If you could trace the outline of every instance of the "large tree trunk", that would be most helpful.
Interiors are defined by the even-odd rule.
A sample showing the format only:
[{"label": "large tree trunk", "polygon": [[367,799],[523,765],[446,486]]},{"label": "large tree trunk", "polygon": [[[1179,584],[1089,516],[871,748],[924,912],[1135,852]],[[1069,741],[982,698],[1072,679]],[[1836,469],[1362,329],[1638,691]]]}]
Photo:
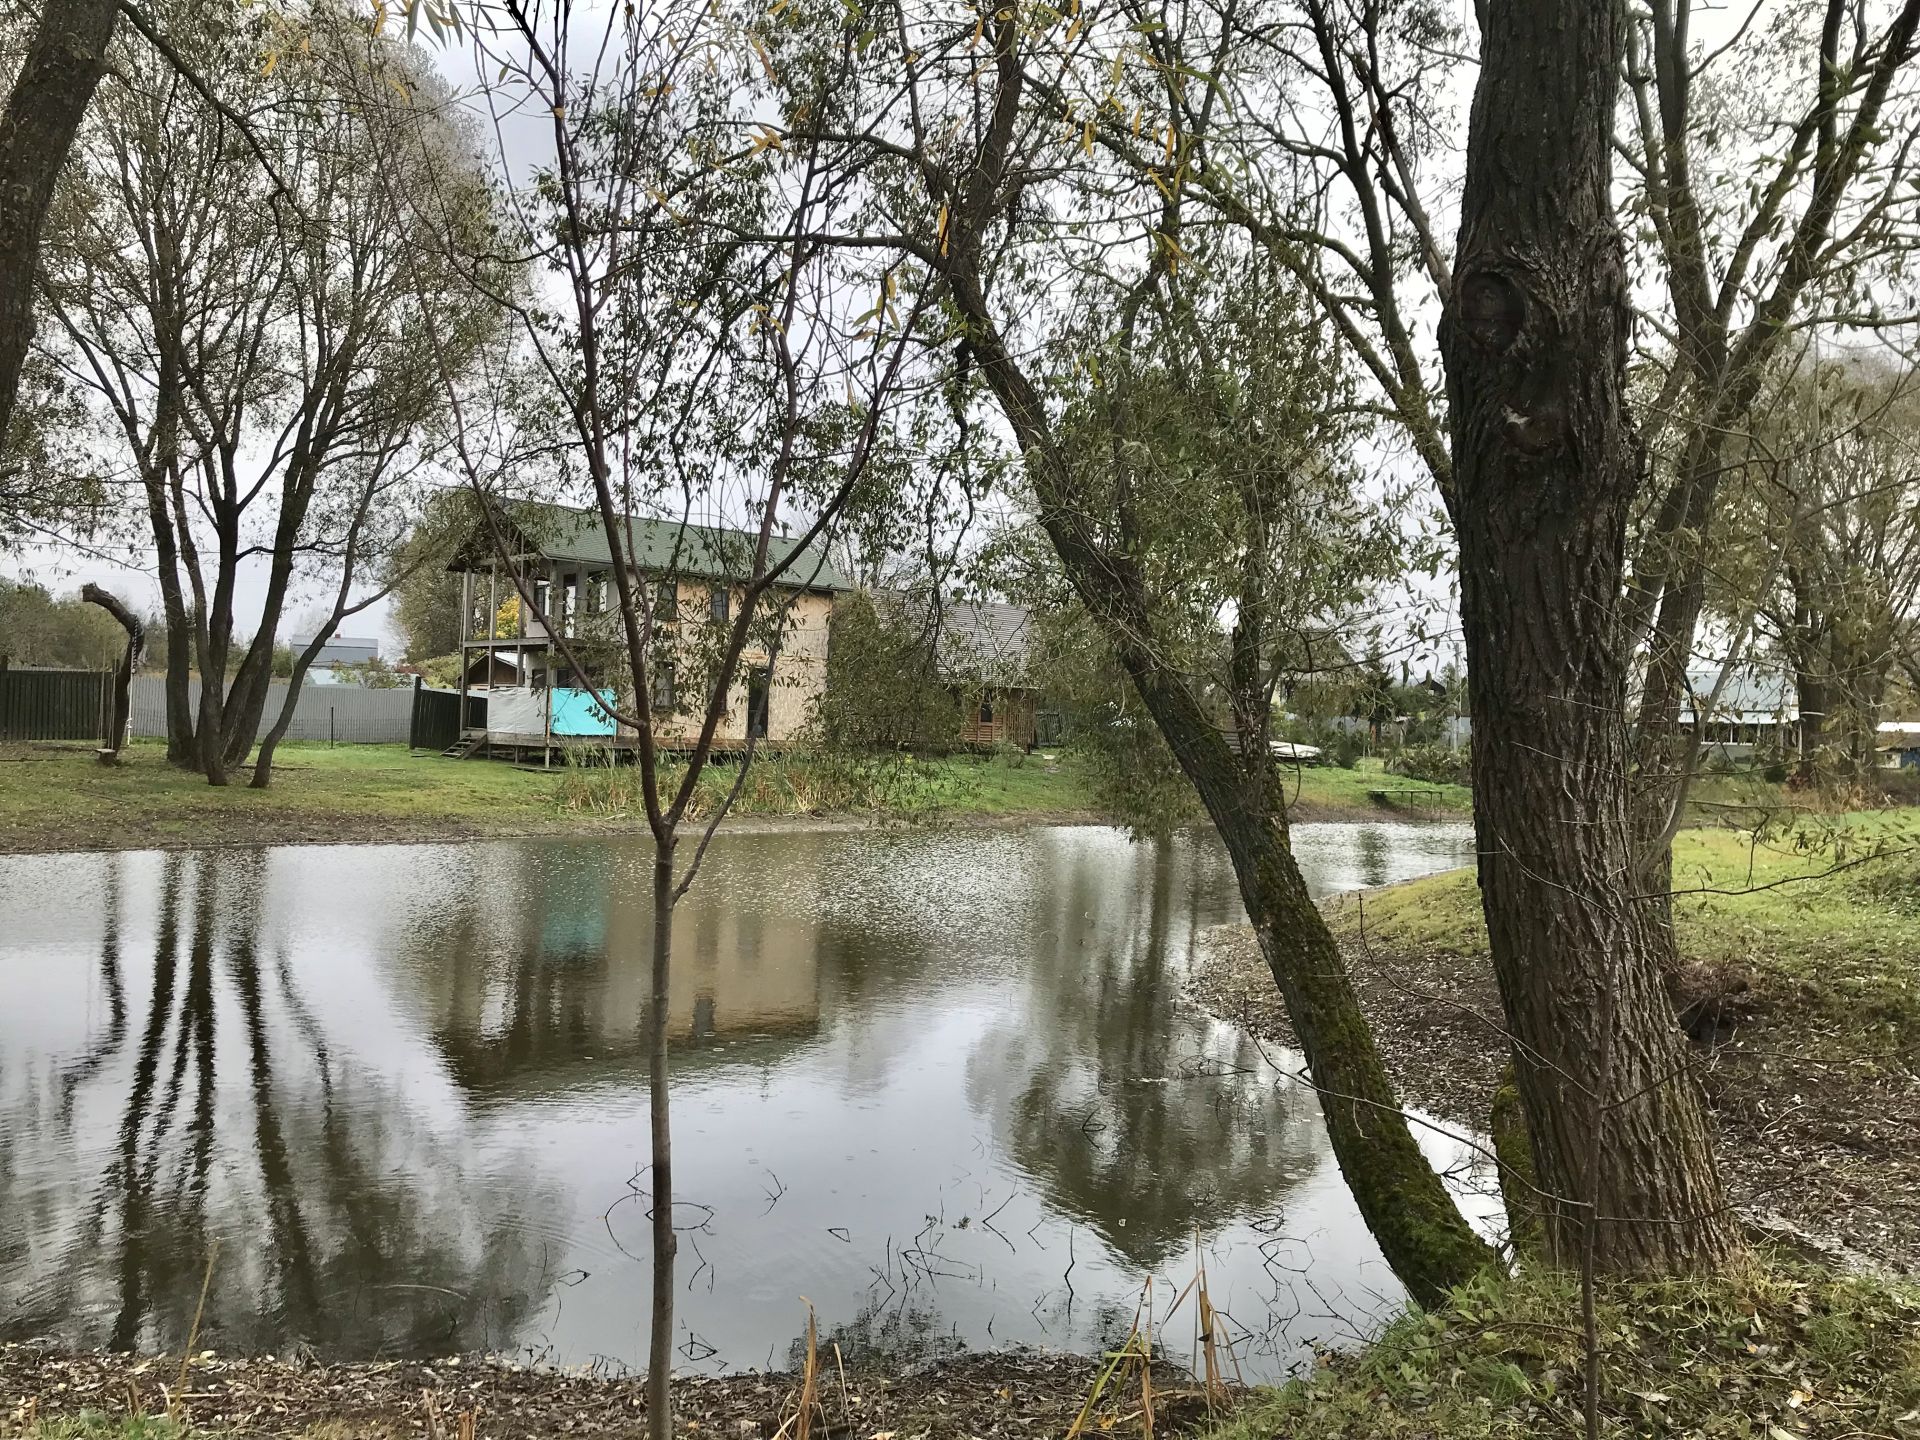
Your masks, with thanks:
[{"label": "large tree trunk", "polygon": [[1627,515],[1645,467],[1623,398],[1629,313],[1622,242],[1612,214],[1609,148],[1626,21],[1623,6],[1586,0],[1489,0],[1469,139],[1455,285],[1441,327],[1452,420],[1455,489],[1449,498],[1459,542],[1474,731],[1473,765],[1482,898],[1538,1180],[1547,1195],[1548,1247],[1569,1258],[1587,1244],[1601,1271],[1670,1271],[1717,1266],[1736,1248],[1701,1096],[1661,983],[1666,935],[1634,892],[1626,733],[1626,656],[1620,620]]},{"label": "large tree trunk", "polygon": [[35,289],[41,237],[57,177],[102,74],[118,11],[116,0],[45,0],[0,124],[0,440],[9,432],[22,371],[35,331]]},{"label": "large tree trunk", "polygon": [[81,590],[82,600],[106,610],[124,629],[128,638],[126,648],[116,673],[113,711],[102,749],[102,763],[113,764],[125,742],[130,714],[130,682],[144,650],[145,627],[141,620],[112,593],[93,583],[86,583]]}]

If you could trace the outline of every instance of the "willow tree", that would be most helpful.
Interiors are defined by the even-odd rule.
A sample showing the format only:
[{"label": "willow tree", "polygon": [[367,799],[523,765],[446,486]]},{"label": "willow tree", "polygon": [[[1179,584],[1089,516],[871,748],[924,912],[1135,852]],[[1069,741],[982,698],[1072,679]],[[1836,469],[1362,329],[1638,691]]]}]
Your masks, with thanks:
[{"label": "willow tree", "polygon": [[[942,387],[962,404],[990,403],[1021,457],[1035,521],[1223,839],[1261,947],[1288,1007],[1342,1172],[1387,1260],[1412,1293],[1430,1302],[1492,1260],[1419,1149],[1359,1007],[1343,955],[1310,897],[1290,845],[1287,781],[1266,743],[1280,656],[1300,625],[1352,599],[1354,578],[1369,562],[1352,491],[1341,346],[1269,258],[1187,221],[1179,184],[1100,161],[1093,137],[1105,109],[1137,130],[1144,122],[1131,105],[1077,107],[1061,100],[1062,64],[1075,76],[1083,21],[1064,11],[1010,7],[964,25],[938,7],[895,12],[870,34],[861,85],[842,96],[839,126],[806,115],[788,143],[822,143],[864,175],[863,198],[817,240],[867,257],[877,270],[908,256],[929,273],[950,332]],[[1181,78],[1134,68],[1146,98]],[[807,23],[791,16],[764,25],[775,38]],[[1122,30],[1129,16],[1097,21]]]},{"label": "willow tree", "polygon": [[[53,323],[44,346],[50,368],[84,403],[100,453],[141,499],[165,613],[168,757],[221,785],[252,749],[269,694],[276,630],[290,591],[315,562],[364,552],[368,534],[395,519],[394,473],[418,469],[420,440],[438,412],[439,388],[418,361],[430,327],[463,356],[484,338],[464,285],[437,264],[395,189],[377,175],[373,157],[397,148],[396,126],[453,155],[447,123],[426,109],[385,104],[379,97],[416,78],[406,55],[343,12],[317,8],[305,43],[263,68],[258,57],[279,35],[263,17],[236,22],[221,9],[183,0],[164,11],[172,34],[195,51],[226,99],[212,104],[137,35],[121,39],[115,77],[90,114],[55,205],[41,288]],[[235,611],[243,569],[257,562],[265,573],[261,613],[248,638]],[[252,114],[244,137],[226,111],[244,104]]]}]

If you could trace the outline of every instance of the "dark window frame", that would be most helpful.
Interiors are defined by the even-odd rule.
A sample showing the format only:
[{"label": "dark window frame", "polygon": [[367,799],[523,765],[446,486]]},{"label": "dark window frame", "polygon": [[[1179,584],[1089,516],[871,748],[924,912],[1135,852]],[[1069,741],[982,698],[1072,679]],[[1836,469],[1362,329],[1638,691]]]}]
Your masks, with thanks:
[{"label": "dark window frame", "polygon": [[711,622],[722,627],[731,623],[731,593],[730,586],[723,582],[711,585],[709,595],[709,606]]}]

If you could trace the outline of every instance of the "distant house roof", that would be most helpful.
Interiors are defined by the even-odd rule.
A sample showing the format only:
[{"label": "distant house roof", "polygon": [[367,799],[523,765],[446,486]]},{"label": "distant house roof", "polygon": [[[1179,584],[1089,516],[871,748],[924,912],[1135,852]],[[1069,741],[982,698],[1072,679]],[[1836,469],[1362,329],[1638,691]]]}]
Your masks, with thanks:
[{"label": "distant house roof", "polygon": [[[746,580],[751,574],[757,533],[640,516],[625,518],[625,548],[629,563],[642,572],[702,579]],[[589,568],[611,567],[612,553],[608,533],[595,510],[526,501],[512,508],[513,520],[529,550],[551,560],[575,562]],[[777,582],[798,589],[825,591],[851,590],[851,584],[827,557],[825,546],[818,542],[801,552]],[[775,535],[770,540],[768,566],[779,564],[800,549],[797,537]],[[465,569],[486,557],[487,547],[480,543],[456,559],[450,569]]]},{"label": "distant house roof", "polygon": [[[1746,724],[1791,723],[1799,718],[1795,693],[1784,675],[1755,671],[1738,671],[1729,678],[1707,713],[1708,722]],[[1694,723],[1696,705],[1705,706],[1720,678],[1718,669],[1701,669],[1688,673],[1689,696],[1681,711],[1682,723]]]},{"label": "distant house roof", "polygon": [[1031,613],[1025,608],[1004,602],[959,602],[950,604],[944,611],[935,660],[944,672],[972,675],[982,679],[1009,682],[1026,680],[1034,642]]},{"label": "distant house roof", "polygon": [[[1030,683],[1028,674],[1035,638],[1033,616],[1026,608],[1006,602],[945,600],[940,610],[935,653],[936,666],[943,677],[978,681],[1008,687],[1024,687]],[[924,591],[890,591],[875,596],[878,602],[925,620],[930,600]]]},{"label": "distant house roof", "polygon": [[[329,638],[316,654],[314,664],[323,666],[336,663],[361,664],[378,657],[379,642],[372,638],[335,635]],[[311,635],[291,638],[287,644],[296,656],[313,641]]]}]

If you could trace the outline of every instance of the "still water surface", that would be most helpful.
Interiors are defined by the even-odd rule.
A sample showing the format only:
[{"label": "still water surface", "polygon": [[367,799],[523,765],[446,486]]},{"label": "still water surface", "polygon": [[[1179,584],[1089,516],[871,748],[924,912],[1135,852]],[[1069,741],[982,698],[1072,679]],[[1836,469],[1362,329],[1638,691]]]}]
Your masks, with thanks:
[{"label": "still water surface", "polygon": [[[203,1343],[221,1349],[368,1356],[499,1350],[562,1363],[643,1364],[647,1307],[645,1009],[649,852],[641,841],[453,844],[0,858],[0,1336],[163,1349],[184,1343],[210,1246],[218,1245]],[[1204,1254],[1214,1301],[1240,1325],[1239,1359],[1250,1377],[1280,1375],[1314,1343],[1354,1337],[1400,1294],[1339,1181],[1312,1092],[1285,1076],[1298,1057],[1261,1048],[1180,998],[1203,930],[1241,915],[1229,865],[1210,837],[1140,845],[1101,829],[723,836],[678,915],[672,1014],[680,1271],[676,1344],[685,1370],[784,1366],[810,1300],[844,1353],[897,1359],[1018,1341],[1090,1349],[1125,1334],[1147,1280],[1163,1313]],[[1316,892],[1379,884],[1462,862],[1471,844],[1464,827],[1301,826],[1295,841]],[[1466,1147],[1429,1134],[1429,1151],[1482,1191]]]}]

